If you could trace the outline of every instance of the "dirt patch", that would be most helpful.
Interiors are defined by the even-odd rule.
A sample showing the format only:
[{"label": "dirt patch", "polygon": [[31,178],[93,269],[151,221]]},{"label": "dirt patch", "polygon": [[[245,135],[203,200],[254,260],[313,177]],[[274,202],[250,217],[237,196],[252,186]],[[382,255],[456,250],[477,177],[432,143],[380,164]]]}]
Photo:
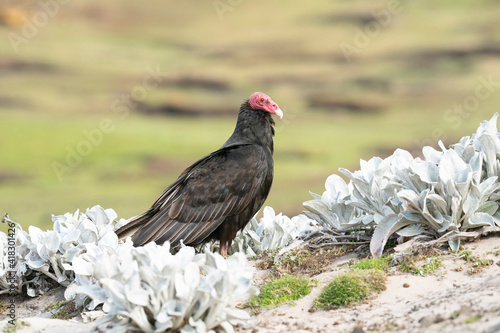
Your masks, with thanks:
[{"label": "dirt patch", "polygon": [[365,77],[360,77],[347,82],[349,84],[360,89],[368,91],[375,91],[385,93],[390,93],[392,89],[392,85],[390,80],[384,79]]},{"label": "dirt patch", "polygon": [[31,62],[20,60],[9,59],[0,61],[0,72],[13,72],[17,73],[21,72],[40,73],[52,73],[56,72],[56,68],[49,64],[41,62]]},{"label": "dirt patch", "polygon": [[29,179],[30,177],[13,172],[7,172],[3,171],[5,172],[0,172],[0,184],[11,183],[20,183],[24,181]]},{"label": "dirt patch", "polygon": [[274,275],[281,275],[288,274],[314,276],[320,274],[328,268],[334,260],[352,251],[352,247],[350,250],[347,246],[333,246],[330,248],[312,249],[306,248],[301,248],[286,254],[280,259],[277,265],[273,268],[274,272]]},{"label": "dirt patch", "polygon": [[8,97],[1,95],[0,96],[0,107],[11,109],[21,109],[26,110],[31,105],[27,101],[16,98]]},{"label": "dirt patch", "polygon": [[309,51],[305,48],[295,46],[307,43],[307,41],[299,37],[291,37],[290,39],[268,42],[259,42],[240,44],[234,44],[230,46],[211,47],[211,48],[193,46],[194,52],[203,55],[204,57],[231,62],[242,66],[256,63],[257,62],[268,62],[272,59],[278,59],[282,62],[299,62],[303,63],[322,62],[333,62],[342,63],[346,61],[343,56],[336,53],[333,54],[328,52],[320,53]]},{"label": "dirt patch", "polygon": [[351,100],[338,99],[333,96],[328,95],[315,95],[308,98],[308,106],[313,107],[326,109],[332,113],[370,113],[382,111],[384,107],[378,104]]},{"label": "dirt patch", "polygon": [[156,105],[152,105],[145,103],[138,103],[136,108],[139,112],[150,115],[186,116],[229,116],[229,115],[234,117],[235,111],[233,107],[222,107],[214,108],[197,106],[193,105],[183,104],[179,104],[172,102]]},{"label": "dirt patch", "polygon": [[[366,25],[372,22],[377,22],[376,18],[371,14],[367,13],[330,13],[332,14],[327,14],[320,18],[319,19],[320,22],[330,24],[346,24],[344,23],[352,24],[357,26]],[[317,16],[313,20],[318,21]]]},{"label": "dirt patch", "polygon": [[423,51],[416,53],[410,54],[398,55],[397,58],[402,61],[406,62],[416,67],[426,66],[430,66],[438,62],[444,61],[455,60],[464,61],[462,60],[473,61],[479,57],[486,56],[496,56],[500,55],[500,48],[489,45],[483,45],[475,47],[459,48]]},{"label": "dirt patch", "polygon": [[[33,317],[66,319],[73,318],[79,314],[80,310],[75,308],[74,302],[64,302],[64,294],[65,288],[61,286],[56,286],[43,295],[36,297],[31,297],[23,295],[18,295],[13,298],[14,303],[16,306],[16,318],[21,319]],[[0,302],[4,304],[10,303],[11,297],[7,295],[0,295]],[[1,315],[7,315],[5,305],[2,309]]]},{"label": "dirt patch", "polygon": [[50,304],[44,309],[52,313],[52,317],[54,318],[61,319],[68,319],[72,318],[77,314],[79,309],[77,309],[74,301],[57,301],[57,302]]}]

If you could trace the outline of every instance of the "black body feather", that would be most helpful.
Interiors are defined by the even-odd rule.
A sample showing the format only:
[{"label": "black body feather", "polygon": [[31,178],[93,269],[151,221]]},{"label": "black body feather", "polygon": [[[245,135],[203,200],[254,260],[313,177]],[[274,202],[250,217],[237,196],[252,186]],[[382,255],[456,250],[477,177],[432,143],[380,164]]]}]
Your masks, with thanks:
[{"label": "black body feather", "polygon": [[221,148],[199,160],[185,170],[174,183],[169,186],[146,212],[134,218],[116,232],[121,240],[131,234],[134,246],[140,246],[153,241],[159,244],[169,241],[173,247],[179,247],[181,239],[185,245],[197,245],[213,239],[221,240],[221,249],[228,249],[238,230],[243,229],[262,206],[269,193],[273,179],[273,148],[274,122],[269,112],[252,109],[247,101],[241,106],[234,132]]}]

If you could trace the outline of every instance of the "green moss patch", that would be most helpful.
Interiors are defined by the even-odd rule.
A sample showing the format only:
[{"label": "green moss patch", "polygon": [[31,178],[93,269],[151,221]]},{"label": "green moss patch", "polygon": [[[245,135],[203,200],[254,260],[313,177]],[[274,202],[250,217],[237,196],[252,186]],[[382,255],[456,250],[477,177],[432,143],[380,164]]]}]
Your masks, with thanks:
[{"label": "green moss patch", "polygon": [[470,317],[464,321],[465,324],[469,324],[479,321],[481,318],[481,316],[477,315],[473,315],[475,316]]},{"label": "green moss patch", "polygon": [[406,273],[410,273],[414,275],[427,276],[435,273],[437,269],[443,266],[443,258],[439,256],[432,257],[427,257],[424,261],[423,265],[417,265],[414,260],[410,257],[406,257],[403,261],[400,266],[400,270]]},{"label": "green moss patch", "polygon": [[284,303],[293,303],[293,301],[301,298],[309,294],[312,288],[315,284],[315,282],[309,279],[301,277],[289,275],[284,275],[286,276],[271,280],[262,287],[259,295],[252,297],[247,305],[255,311],[261,307],[272,308]]},{"label": "green moss patch", "polygon": [[352,303],[361,301],[366,299],[375,293],[378,293],[386,289],[386,275],[383,271],[375,269],[370,269],[362,270],[356,269],[338,276],[329,284],[323,289],[320,295],[316,300],[313,307],[314,309],[321,308],[330,309],[348,305]]},{"label": "green moss patch", "polygon": [[384,271],[389,268],[390,264],[389,263],[391,259],[391,257],[386,255],[377,258],[365,259],[353,262],[352,267],[355,269],[369,269],[384,270]]},{"label": "green moss patch", "polygon": [[485,267],[490,266],[493,264],[493,260],[489,259],[482,259],[477,257],[472,254],[472,251],[468,250],[464,250],[459,253],[459,257],[465,261],[468,265],[467,272],[471,275],[476,274],[482,271]]},{"label": "green moss patch", "polygon": [[49,305],[44,309],[50,311],[52,314],[52,318],[61,319],[68,319],[72,317],[77,311],[74,301],[66,301],[62,300],[64,301],[58,301],[52,304]]}]

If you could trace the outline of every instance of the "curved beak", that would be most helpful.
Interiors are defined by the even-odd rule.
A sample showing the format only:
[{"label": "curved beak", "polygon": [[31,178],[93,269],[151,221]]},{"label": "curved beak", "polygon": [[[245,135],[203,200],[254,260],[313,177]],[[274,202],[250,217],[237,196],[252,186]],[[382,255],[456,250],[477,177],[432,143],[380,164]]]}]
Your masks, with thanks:
[{"label": "curved beak", "polygon": [[283,111],[279,108],[278,108],[272,112],[277,115],[281,120],[283,117]]}]

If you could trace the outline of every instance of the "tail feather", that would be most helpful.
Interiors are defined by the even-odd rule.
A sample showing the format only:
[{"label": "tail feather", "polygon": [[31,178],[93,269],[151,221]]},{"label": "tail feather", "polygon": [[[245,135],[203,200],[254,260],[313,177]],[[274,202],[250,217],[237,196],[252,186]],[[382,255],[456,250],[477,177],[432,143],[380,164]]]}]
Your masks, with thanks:
[{"label": "tail feather", "polygon": [[[159,244],[163,244],[165,242],[161,239],[162,235],[169,235],[176,232],[181,231],[183,226],[186,226],[186,224],[181,224],[171,220],[162,223],[158,223],[150,220],[148,224],[143,227],[140,231],[135,233],[132,237],[132,240],[135,246],[142,246],[150,242],[154,241]],[[175,241],[175,239],[168,238],[164,241],[169,240],[172,245]]]},{"label": "tail feather", "polygon": [[174,220],[169,220],[168,217],[162,215],[153,215],[145,213],[132,218],[126,225],[115,231],[120,241],[131,235],[134,246],[142,246],[155,240],[158,244],[162,244],[169,239],[172,247],[176,247],[180,245],[180,241],[183,240],[185,244],[197,245],[207,240],[210,235],[218,228],[225,219],[224,217],[209,223],[181,223]]},{"label": "tail feather", "polygon": [[129,236],[133,235],[136,231],[137,231],[149,220],[149,216],[145,214],[141,214],[132,218],[129,222],[116,231],[117,237],[118,235],[119,240],[123,240]]}]

